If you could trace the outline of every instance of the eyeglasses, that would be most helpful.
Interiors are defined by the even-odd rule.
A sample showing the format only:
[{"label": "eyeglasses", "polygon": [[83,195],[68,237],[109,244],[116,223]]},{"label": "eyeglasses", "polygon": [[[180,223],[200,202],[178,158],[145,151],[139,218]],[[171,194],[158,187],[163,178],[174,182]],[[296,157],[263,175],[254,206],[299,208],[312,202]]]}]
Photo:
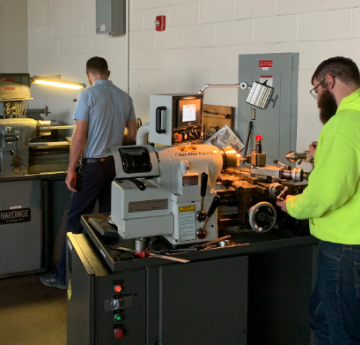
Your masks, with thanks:
[{"label": "eyeglasses", "polygon": [[[315,86],[314,88],[310,90],[310,93],[317,101],[318,97],[318,93],[316,91],[317,88],[326,81],[326,80],[325,76],[322,81]],[[333,78],[337,77],[333,75],[332,75]]]}]

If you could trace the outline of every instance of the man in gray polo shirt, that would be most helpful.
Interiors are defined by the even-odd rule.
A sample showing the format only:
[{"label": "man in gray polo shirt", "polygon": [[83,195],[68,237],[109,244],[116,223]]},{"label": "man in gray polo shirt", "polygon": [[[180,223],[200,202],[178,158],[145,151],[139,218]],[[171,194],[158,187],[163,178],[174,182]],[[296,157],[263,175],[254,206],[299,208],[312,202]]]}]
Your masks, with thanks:
[{"label": "man in gray polo shirt", "polygon": [[[83,230],[80,221],[81,215],[92,213],[97,200],[99,201],[99,212],[104,213],[111,211],[111,183],[115,176],[115,169],[113,157],[104,153],[108,146],[118,146],[125,142],[135,140],[136,134],[136,120],[132,100],[129,95],[117,87],[109,79],[110,74],[106,60],[99,57],[93,57],[86,62],[86,74],[91,87],[80,92],[73,117],[76,121],[76,127],[74,131],[71,144],[69,164],[67,177],[65,182],[69,190],[73,192],[69,211],[67,216],[66,227],[68,232],[79,233]],[[57,265],[55,275],[51,273],[39,278],[44,285],[66,289],[66,248],[64,240],[61,257]],[[81,166],[77,165],[82,155]]]}]

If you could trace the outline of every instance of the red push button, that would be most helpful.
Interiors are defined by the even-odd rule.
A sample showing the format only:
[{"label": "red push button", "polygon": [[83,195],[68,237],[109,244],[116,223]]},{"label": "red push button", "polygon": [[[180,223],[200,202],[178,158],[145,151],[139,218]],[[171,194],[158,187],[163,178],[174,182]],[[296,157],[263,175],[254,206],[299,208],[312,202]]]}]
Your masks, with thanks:
[{"label": "red push button", "polygon": [[122,291],[122,287],[120,285],[116,285],[115,287],[114,285],[114,290],[116,293],[120,293]]},{"label": "red push button", "polygon": [[182,134],[178,134],[177,137],[177,141],[180,142],[181,142],[183,138]]},{"label": "red push button", "polygon": [[115,329],[114,332],[114,337],[117,339],[121,339],[124,335],[124,331],[121,329]]}]

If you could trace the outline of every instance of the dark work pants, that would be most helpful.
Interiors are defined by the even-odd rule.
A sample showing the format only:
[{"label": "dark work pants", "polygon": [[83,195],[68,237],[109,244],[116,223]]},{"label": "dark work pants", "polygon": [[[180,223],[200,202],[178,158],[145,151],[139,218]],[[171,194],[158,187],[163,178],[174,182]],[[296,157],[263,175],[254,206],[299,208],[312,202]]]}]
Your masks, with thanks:
[{"label": "dark work pants", "polygon": [[[102,162],[92,163],[81,165],[77,174],[77,182],[76,186],[77,192],[72,194],[72,197],[69,210],[67,215],[66,226],[66,231],[78,234],[82,232],[82,226],[80,222],[81,215],[90,214],[93,212],[97,199],[99,202],[99,209],[100,213],[106,213],[111,211],[111,184],[115,177],[115,168],[113,159]],[[66,237],[64,239],[61,256],[56,268],[55,278],[61,282],[66,283]]]},{"label": "dark work pants", "polygon": [[360,245],[344,245],[321,241],[319,245],[318,264],[318,280],[310,301],[310,320],[315,339],[316,345],[360,345]]}]

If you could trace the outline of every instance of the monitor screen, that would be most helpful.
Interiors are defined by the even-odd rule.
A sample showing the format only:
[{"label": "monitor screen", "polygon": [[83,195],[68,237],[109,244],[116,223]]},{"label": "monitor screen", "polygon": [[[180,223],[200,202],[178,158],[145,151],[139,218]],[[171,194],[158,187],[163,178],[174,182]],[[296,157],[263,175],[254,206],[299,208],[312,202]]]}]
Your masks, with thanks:
[{"label": "monitor screen", "polygon": [[178,104],[177,125],[180,127],[192,125],[197,125],[201,123],[201,109],[202,99],[193,97],[192,99],[187,98],[179,99]]},{"label": "monitor screen", "polygon": [[184,106],[183,104],[183,109],[182,122],[188,122],[195,121],[196,119],[196,104],[185,104]]}]

